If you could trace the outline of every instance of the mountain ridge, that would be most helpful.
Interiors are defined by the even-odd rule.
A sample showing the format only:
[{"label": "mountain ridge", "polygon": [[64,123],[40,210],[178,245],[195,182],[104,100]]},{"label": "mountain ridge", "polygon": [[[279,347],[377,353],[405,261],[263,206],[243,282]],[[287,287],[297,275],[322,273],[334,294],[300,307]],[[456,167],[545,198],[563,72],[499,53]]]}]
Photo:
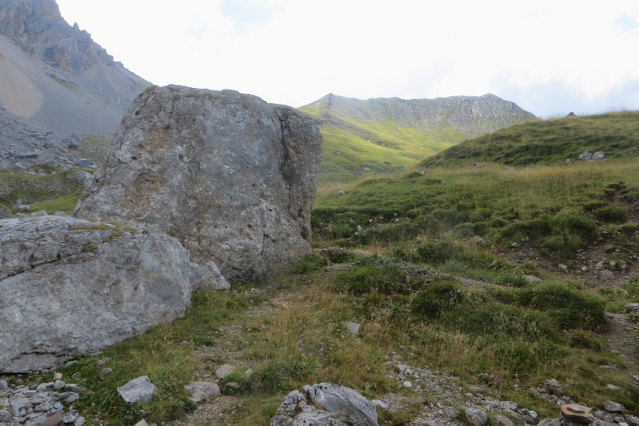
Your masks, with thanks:
[{"label": "mountain ridge", "polygon": [[87,134],[109,134],[113,132],[131,103],[150,83],[127,69],[91,38],[90,34],[76,25],[70,26],[61,15],[57,3],[53,0],[8,0],[0,3],[0,98],[0,103],[13,115],[27,119],[33,123],[60,134],[67,135],[76,131]]},{"label": "mountain ridge", "polygon": [[490,94],[479,96],[458,96],[430,99],[373,98],[366,100],[342,97],[331,93],[310,104],[300,107],[299,110],[315,117],[324,137],[324,156],[320,169],[320,183],[325,184],[342,183],[355,180],[368,169],[372,173],[392,173],[462,141],[506,127],[520,121],[538,119],[532,114],[522,109],[514,103]]}]

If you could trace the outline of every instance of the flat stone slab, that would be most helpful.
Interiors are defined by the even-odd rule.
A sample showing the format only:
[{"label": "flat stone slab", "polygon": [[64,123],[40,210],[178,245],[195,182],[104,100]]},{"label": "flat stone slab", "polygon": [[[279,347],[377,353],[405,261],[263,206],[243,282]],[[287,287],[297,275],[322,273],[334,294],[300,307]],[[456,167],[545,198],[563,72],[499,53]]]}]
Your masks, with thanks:
[{"label": "flat stone slab", "polygon": [[143,376],[133,380],[117,389],[119,393],[126,403],[130,403],[140,401],[148,401],[155,394],[156,390],[155,386],[151,382],[148,376]]}]

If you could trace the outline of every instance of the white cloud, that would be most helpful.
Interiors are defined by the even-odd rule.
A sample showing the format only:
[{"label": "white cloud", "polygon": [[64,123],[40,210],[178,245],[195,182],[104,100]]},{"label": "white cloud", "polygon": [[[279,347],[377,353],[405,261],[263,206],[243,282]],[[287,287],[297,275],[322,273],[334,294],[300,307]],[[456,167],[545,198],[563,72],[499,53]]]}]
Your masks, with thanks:
[{"label": "white cloud", "polygon": [[[639,101],[620,89],[639,81],[639,37],[636,1],[610,1],[592,8],[578,1],[538,1],[531,3],[504,1],[430,1],[324,0],[320,2],[304,0],[185,0],[178,2],[138,0],[112,0],[108,2],[92,0],[59,0],[64,17],[92,33],[95,40],[133,71],[159,85],[172,83],[215,89],[230,88],[260,96],[268,101],[299,106],[313,101],[330,92],[357,98],[388,97],[418,98],[457,95],[479,95],[490,92],[525,105],[527,98],[534,114],[551,115],[554,107],[578,111],[587,110],[578,104],[588,103],[588,110],[595,112],[615,107],[639,108]],[[578,95],[559,99],[561,91],[546,91],[542,100],[535,88],[550,87],[559,82]]]}]

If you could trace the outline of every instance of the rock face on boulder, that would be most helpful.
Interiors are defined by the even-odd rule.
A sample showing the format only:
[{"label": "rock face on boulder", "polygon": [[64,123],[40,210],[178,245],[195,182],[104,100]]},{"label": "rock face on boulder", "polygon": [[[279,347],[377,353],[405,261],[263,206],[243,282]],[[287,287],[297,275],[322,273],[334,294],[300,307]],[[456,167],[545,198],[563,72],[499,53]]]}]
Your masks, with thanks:
[{"label": "rock face on boulder", "polygon": [[67,217],[46,216],[0,220],[0,347],[0,372],[19,373],[49,369],[73,357],[89,355],[159,324],[168,323],[183,315],[190,302],[191,293],[189,252],[175,239],[163,234],[141,234],[113,226]]},{"label": "rock face on boulder", "polygon": [[112,143],[105,164],[96,172],[92,186],[82,197],[75,212],[77,217],[109,220],[167,234],[180,240],[196,263],[203,265],[212,260],[218,265],[223,275],[231,281],[255,279],[276,271],[309,253],[310,213],[316,194],[317,170],[321,157],[321,135],[312,121],[288,107],[272,106],[257,97],[232,91],[209,91],[169,85],[145,92],[133,103]]}]

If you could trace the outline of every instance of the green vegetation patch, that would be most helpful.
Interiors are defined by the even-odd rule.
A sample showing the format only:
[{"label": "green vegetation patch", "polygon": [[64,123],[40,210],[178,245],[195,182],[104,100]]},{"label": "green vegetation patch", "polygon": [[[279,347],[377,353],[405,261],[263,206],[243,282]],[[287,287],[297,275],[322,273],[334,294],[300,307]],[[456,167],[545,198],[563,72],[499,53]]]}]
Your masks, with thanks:
[{"label": "green vegetation patch", "polygon": [[471,162],[488,163],[497,163],[509,166],[526,166],[534,164],[563,164],[568,158],[577,161],[580,154],[586,151],[597,152],[605,152],[607,159],[627,159],[639,156],[639,111],[612,113],[580,117],[568,117],[560,119],[524,122],[453,146],[422,162],[419,166],[432,167],[446,167],[465,166]]},{"label": "green vegetation patch", "polygon": [[[323,194],[318,197],[312,216],[313,233],[316,244],[323,245],[325,240],[343,247],[352,247],[382,244],[404,243],[419,238],[428,239],[423,245],[411,248],[412,253],[396,254],[409,262],[412,256],[424,263],[435,264],[454,259],[459,255],[459,247],[444,240],[462,240],[480,236],[488,247],[492,244],[504,250],[515,244],[533,246],[542,254],[566,260],[596,241],[602,231],[611,232],[604,224],[611,223],[625,227],[616,231],[626,236],[623,244],[634,243],[633,225],[624,223],[629,217],[627,208],[616,200],[634,185],[639,186],[639,173],[636,163],[615,163],[609,162],[550,168],[542,166],[512,174],[498,168],[442,170],[428,175],[410,175],[401,179],[380,178],[364,181],[342,195]],[[626,190],[616,189],[612,198],[608,193],[612,184],[623,180],[629,182]]]},{"label": "green vegetation patch", "polygon": [[9,195],[0,200],[1,203],[11,210],[20,199],[23,203],[32,204],[35,209],[45,210],[50,214],[56,210],[65,211],[72,211],[76,205],[85,188],[81,185],[75,184],[66,179],[68,175],[78,171],[76,170],[69,170],[67,171],[59,171],[55,174],[45,175],[33,175],[26,173],[0,171],[0,186],[11,190]]}]

